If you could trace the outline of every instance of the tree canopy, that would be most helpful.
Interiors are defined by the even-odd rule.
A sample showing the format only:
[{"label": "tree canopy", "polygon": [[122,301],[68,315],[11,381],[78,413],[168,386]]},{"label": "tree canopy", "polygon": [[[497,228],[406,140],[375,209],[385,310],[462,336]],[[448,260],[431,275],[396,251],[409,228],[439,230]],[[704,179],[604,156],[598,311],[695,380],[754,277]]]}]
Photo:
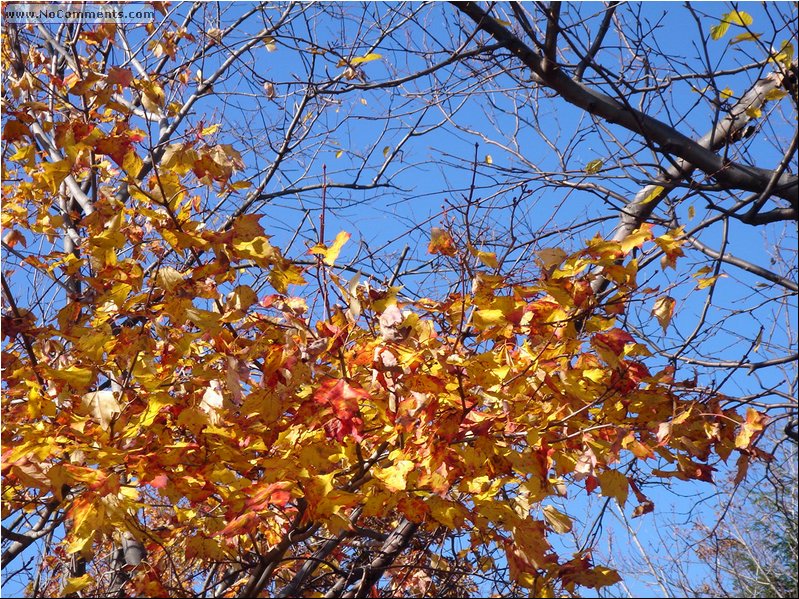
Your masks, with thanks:
[{"label": "tree canopy", "polygon": [[[654,518],[662,489],[729,474],[731,488],[745,481],[750,464],[772,460],[765,432],[796,443],[797,147],[796,6],[786,3],[652,7],[629,3],[154,3],[144,22],[11,23],[3,28],[3,383],[2,414],[3,574],[31,596],[555,596],[615,585],[622,577],[597,552],[606,513],[613,503],[629,518]],[[584,511],[591,498],[601,499],[596,514]]]}]

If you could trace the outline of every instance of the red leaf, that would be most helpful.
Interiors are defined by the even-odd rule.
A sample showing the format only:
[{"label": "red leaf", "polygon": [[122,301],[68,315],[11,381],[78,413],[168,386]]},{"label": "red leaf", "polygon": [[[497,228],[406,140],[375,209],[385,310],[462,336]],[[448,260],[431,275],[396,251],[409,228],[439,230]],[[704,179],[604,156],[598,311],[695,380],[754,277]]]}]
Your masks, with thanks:
[{"label": "red leaf", "polygon": [[133,73],[128,69],[116,67],[113,67],[108,70],[107,79],[108,83],[113,84],[117,84],[124,88],[129,87],[133,79]]},{"label": "red leaf", "polygon": [[167,487],[169,480],[166,474],[160,474],[152,479],[149,484],[154,488],[158,489]]},{"label": "red leaf", "polygon": [[624,349],[625,343],[634,343],[634,338],[628,333],[619,329],[613,329],[605,333],[598,333],[594,335],[594,340],[603,344],[611,349],[616,355],[621,355]]},{"label": "red leaf", "polygon": [[284,482],[278,482],[265,485],[261,485],[257,486],[255,491],[251,493],[250,497],[245,503],[247,507],[256,511],[264,511],[269,504],[281,507],[285,507],[291,497],[290,492],[287,488],[290,483]]},{"label": "red leaf", "polygon": [[342,379],[328,379],[322,383],[315,393],[314,398],[317,403],[331,406],[335,418],[324,425],[328,435],[340,441],[349,433],[357,441],[362,440],[361,431],[363,422],[359,415],[359,406],[358,401],[368,399],[369,394],[359,386],[355,386]]}]

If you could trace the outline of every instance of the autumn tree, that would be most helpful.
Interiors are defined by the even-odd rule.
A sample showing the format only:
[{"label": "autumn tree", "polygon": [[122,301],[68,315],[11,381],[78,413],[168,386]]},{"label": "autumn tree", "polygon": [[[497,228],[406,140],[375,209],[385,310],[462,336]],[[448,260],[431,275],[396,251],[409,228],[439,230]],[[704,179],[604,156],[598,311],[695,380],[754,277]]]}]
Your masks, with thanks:
[{"label": "autumn tree", "polygon": [[[796,441],[796,223],[797,219],[795,5],[681,7],[679,16],[633,4],[154,3],[146,22],[5,23],[3,33],[3,553],[3,576],[30,596],[371,596],[570,595],[615,584],[620,575],[595,557],[604,512],[611,502],[630,517],[653,517],[659,487],[690,481],[712,483],[714,471],[728,470],[735,485],[744,481],[751,461],[771,459],[759,440],[771,428]],[[585,497],[602,499],[596,520],[582,514]]]}]

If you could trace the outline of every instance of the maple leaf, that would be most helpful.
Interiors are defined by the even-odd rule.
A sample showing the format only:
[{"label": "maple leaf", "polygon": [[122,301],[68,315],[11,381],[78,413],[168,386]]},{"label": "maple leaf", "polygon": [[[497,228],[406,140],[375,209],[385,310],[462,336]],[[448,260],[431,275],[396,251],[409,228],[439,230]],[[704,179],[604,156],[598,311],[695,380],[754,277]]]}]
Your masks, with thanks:
[{"label": "maple leaf", "polygon": [[57,193],[61,184],[69,175],[72,169],[72,165],[71,161],[67,159],[54,162],[46,162],[41,165],[41,172],[37,176],[43,183],[45,187],[53,193]]},{"label": "maple leaf", "polygon": [[543,512],[545,519],[555,532],[559,534],[570,532],[572,529],[572,521],[568,516],[560,512],[551,505],[543,506]]},{"label": "maple leaf", "polygon": [[685,244],[683,227],[679,227],[662,236],[655,238],[654,241],[664,253],[661,263],[662,268],[670,267],[676,269],[676,259],[684,255],[681,247]]},{"label": "maple leaf", "polygon": [[652,310],[652,314],[656,317],[662,328],[665,333],[674,313],[676,302],[672,297],[664,296],[657,299]]},{"label": "maple leaf", "polygon": [[372,475],[383,482],[388,490],[393,492],[405,490],[407,485],[407,475],[413,470],[415,466],[414,462],[407,460],[399,460],[384,468],[372,468]]},{"label": "maple leaf", "polygon": [[634,343],[634,339],[630,334],[623,330],[614,328],[606,333],[598,333],[594,335],[594,338],[612,349],[617,354],[621,355],[624,351],[625,345],[628,343]]},{"label": "maple leaf", "polygon": [[457,251],[454,240],[449,232],[443,229],[434,226],[431,230],[431,238],[428,247],[428,252],[432,254],[440,254],[446,256],[452,256],[456,255]]},{"label": "maple leaf", "polygon": [[86,394],[82,397],[81,404],[83,413],[90,415],[98,422],[103,430],[109,430],[113,421],[118,417],[121,412],[121,406],[117,400],[115,391],[105,390],[103,391],[97,391]]},{"label": "maple leaf", "polygon": [[89,574],[85,574],[78,577],[71,577],[67,579],[67,583],[64,587],[62,591],[63,596],[69,596],[77,593],[93,583],[95,579]]},{"label": "maple leaf", "polygon": [[621,472],[614,470],[607,470],[600,473],[598,477],[599,483],[603,496],[615,498],[621,507],[624,507],[627,499],[629,488],[629,483],[627,477]]},{"label": "maple leaf", "polygon": [[751,445],[752,441],[765,426],[766,418],[761,414],[752,408],[747,408],[746,415],[746,420],[741,424],[741,428],[735,439],[735,447],[738,449],[745,449]]},{"label": "maple leaf", "polygon": [[403,497],[399,502],[397,506],[398,510],[406,516],[411,522],[420,523],[424,521],[430,513],[430,508],[425,501],[418,497]]},{"label": "maple leaf", "polygon": [[259,484],[249,490],[249,496],[245,502],[247,507],[256,511],[265,511],[270,504],[279,507],[285,507],[291,498],[291,483],[285,482],[275,482],[277,483]]},{"label": "maple leaf", "polygon": [[106,80],[113,85],[118,85],[123,88],[126,88],[130,86],[133,80],[133,74],[130,69],[118,67],[110,67],[106,76]]},{"label": "maple leaf", "polygon": [[54,378],[68,383],[77,390],[84,390],[90,385],[94,378],[95,372],[91,369],[74,365],[54,371],[50,374]]},{"label": "maple leaf", "polygon": [[329,266],[333,266],[344,244],[350,239],[351,234],[341,230],[337,235],[332,245],[328,247],[322,244],[319,244],[309,249],[307,253],[321,255],[325,264]]},{"label": "maple leaf", "polygon": [[3,139],[10,143],[23,140],[24,137],[33,138],[32,134],[27,124],[15,119],[11,119],[5,122],[3,129]]},{"label": "maple leaf", "polygon": [[368,399],[370,394],[362,388],[352,384],[343,379],[328,379],[323,381],[314,394],[314,399],[318,404],[329,405],[332,409],[334,418],[326,423],[325,427],[329,434],[338,441],[342,441],[346,435],[350,435],[357,441],[363,441],[361,434],[363,423],[360,413],[359,403]]},{"label": "maple leaf", "polygon": [[652,229],[652,225],[644,222],[641,227],[632,232],[619,243],[622,251],[627,254],[634,248],[640,248],[643,244],[645,242],[653,239]]}]

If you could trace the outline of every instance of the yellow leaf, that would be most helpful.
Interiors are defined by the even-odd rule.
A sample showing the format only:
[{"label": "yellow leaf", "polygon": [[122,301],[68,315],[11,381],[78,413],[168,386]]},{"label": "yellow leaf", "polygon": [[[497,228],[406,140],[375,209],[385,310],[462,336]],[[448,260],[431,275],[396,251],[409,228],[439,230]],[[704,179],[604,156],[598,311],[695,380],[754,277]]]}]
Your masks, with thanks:
[{"label": "yellow leaf", "polygon": [[267,236],[263,236],[248,240],[234,240],[233,246],[236,253],[242,258],[253,260],[257,265],[264,267],[269,265],[277,256],[277,252],[269,242]]},{"label": "yellow leaf", "polygon": [[712,26],[710,30],[711,39],[717,40],[723,37],[726,33],[729,28],[729,22],[721,21],[718,25]]},{"label": "yellow leaf", "polygon": [[695,208],[692,204],[688,209],[688,215],[689,219],[693,219],[695,216]]},{"label": "yellow leaf", "polygon": [[697,278],[699,278],[711,272],[713,270],[708,266],[704,266],[695,272],[692,276],[692,277]]},{"label": "yellow leaf", "polygon": [[590,368],[592,369],[587,369],[582,372],[583,377],[588,379],[596,383],[602,382],[607,377],[607,373],[604,370],[596,368]]},{"label": "yellow leaf", "polygon": [[215,124],[208,127],[205,127],[201,132],[201,136],[206,136],[211,135],[215,133],[219,130],[220,126],[220,124]]},{"label": "yellow leaf", "polygon": [[72,166],[69,160],[66,159],[55,162],[45,162],[42,166],[42,172],[38,176],[47,186],[52,193],[57,193],[61,184],[70,173]]},{"label": "yellow leaf", "polygon": [[543,513],[546,520],[557,534],[562,534],[570,532],[572,528],[572,521],[568,516],[560,512],[551,505],[547,505],[543,507]]},{"label": "yellow leaf", "polygon": [[602,169],[603,165],[603,161],[599,159],[595,159],[586,164],[585,168],[585,172],[589,174],[596,174]]},{"label": "yellow leaf", "polygon": [[550,269],[558,266],[567,258],[567,253],[563,250],[559,248],[546,248],[536,251],[536,254],[546,269]]},{"label": "yellow leaf", "polygon": [[[256,414],[266,423],[272,423],[277,421],[283,413],[283,408],[279,397],[275,394],[271,393],[266,389],[256,389],[247,396],[241,408],[242,413],[247,415]],[[269,356],[268,359],[272,359],[275,369],[280,366],[282,355],[278,352],[273,352],[274,356]]]},{"label": "yellow leaf", "polygon": [[118,417],[121,412],[121,407],[114,392],[109,390],[102,390],[88,393],[82,396],[80,413],[90,415],[94,420],[98,422],[103,430],[109,430],[114,419]]},{"label": "yellow leaf", "polygon": [[742,424],[740,432],[736,435],[735,446],[738,449],[744,449],[750,446],[752,438],[759,431],[763,430],[765,421],[764,416],[752,408],[747,408],[746,421]]},{"label": "yellow leaf", "polygon": [[[369,53],[361,57],[356,57],[350,60],[349,63],[352,66],[356,66],[382,58],[382,55],[377,53]],[[347,62],[341,60],[337,66],[346,66]]]},{"label": "yellow leaf", "polygon": [[137,176],[141,170],[141,168],[144,163],[135,150],[132,149],[127,151],[121,165],[120,165],[124,171],[132,177]]},{"label": "yellow leaf", "polygon": [[289,284],[298,285],[305,285],[306,281],[302,276],[302,270],[288,260],[282,259],[277,261],[272,270],[268,276],[270,282],[274,289],[280,293],[286,293]]},{"label": "yellow leaf", "polygon": [[507,321],[502,310],[496,309],[483,309],[475,312],[472,321],[474,325],[482,329],[488,327],[507,324]]},{"label": "yellow leaf", "polygon": [[621,249],[625,254],[629,253],[632,249],[637,247],[640,248],[643,243],[652,239],[651,226],[647,225],[642,225],[641,227],[632,232],[620,242]]},{"label": "yellow leaf", "polygon": [[402,491],[406,489],[407,482],[406,479],[408,474],[413,470],[415,466],[413,462],[409,460],[399,460],[386,468],[373,468],[371,471],[374,477],[382,481],[388,490],[392,492]]},{"label": "yellow leaf", "polygon": [[486,266],[490,268],[498,268],[498,263],[496,255],[494,252],[489,252],[478,250],[470,244],[468,244],[467,247],[472,255],[476,257]]},{"label": "yellow leaf", "polygon": [[654,239],[655,242],[665,254],[660,261],[663,268],[668,267],[675,268],[677,258],[684,255],[682,248],[684,241],[683,236],[684,234],[683,227],[679,227],[661,236]]},{"label": "yellow leaf", "polygon": [[721,274],[716,276],[698,279],[696,289],[700,290],[709,287],[715,283],[718,279],[727,276],[723,274]]},{"label": "yellow leaf", "polygon": [[319,244],[309,249],[309,253],[314,254],[322,255],[324,263],[329,266],[333,266],[343,246],[350,238],[351,234],[342,230],[336,237],[332,245],[329,247]]},{"label": "yellow leaf", "polygon": [[159,269],[156,275],[156,284],[163,289],[169,292],[173,291],[182,284],[184,280],[180,272],[173,268],[168,266],[166,266]]},{"label": "yellow leaf", "polygon": [[194,164],[200,157],[196,150],[187,147],[183,144],[170,144],[166,149],[161,160],[161,167],[168,169],[181,176],[187,174],[192,168]]},{"label": "yellow leaf", "polygon": [[269,35],[265,35],[262,39],[268,52],[274,52],[277,48],[276,41],[274,37]]},{"label": "yellow leaf", "polygon": [[441,498],[436,495],[432,495],[425,500],[430,510],[431,515],[435,520],[453,530],[461,527],[468,515],[468,511],[461,504],[446,500]]},{"label": "yellow leaf", "polygon": [[343,155],[344,151],[340,149],[340,150],[337,151],[335,155],[336,158],[340,158]]},{"label": "yellow leaf", "polygon": [[722,100],[726,100],[733,96],[733,91],[728,87],[727,87],[720,91],[720,97]]},{"label": "yellow leaf", "polygon": [[646,196],[640,203],[642,204],[646,204],[654,200],[659,199],[660,195],[665,189],[661,186],[651,186],[651,188]]},{"label": "yellow leaf", "polygon": [[627,477],[621,472],[614,470],[610,470],[600,473],[598,477],[601,490],[603,496],[615,498],[621,507],[624,507],[627,499],[629,489]]},{"label": "yellow leaf", "polygon": [[762,34],[761,33],[745,32],[734,37],[728,44],[733,45],[746,41],[754,41],[760,38]]},{"label": "yellow leaf", "polygon": [[511,23],[509,21],[497,18],[493,19],[498,23],[506,27],[511,27]]},{"label": "yellow leaf", "polygon": [[743,26],[747,26],[752,24],[753,18],[747,13],[743,11],[735,10],[722,16],[723,18],[733,25]]},{"label": "yellow leaf", "polygon": [[718,25],[711,27],[711,37],[713,40],[717,40],[724,36],[728,30],[730,25],[743,26],[749,26],[753,21],[752,17],[747,12],[735,10],[721,16],[721,20]]},{"label": "yellow leaf", "polygon": [[61,596],[67,597],[80,591],[95,581],[90,574],[85,574],[79,577],[71,577],[67,579],[67,583],[61,592]]},{"label": "yellow leaf", "polygon": [[488,154],[485,156],[485,160],[486,164],[490,165],[493,164],[493,159],[491,155],[489,154]]},{"label": "yellow leaf", "polygon": [[228,295],[228,306],[233,309],[238,310],[247,310],[251,305],[255,304],[258,300],[256,293],[248,286],[244,285],[239,285]]},{"label": "yellow leaf", "polygon": [[94,377],[94,373],[91,369],[74,366],[70,366],[51,373],[53,377],[66,382],[77,389],[83,389],[89,386]]},{"label": "yellow leaf", "polygon": [[657,319],[664,331],[664,334],[673,316],[676,301],[672,298],[667,296],[662,296],[656,300],[653,308],[652,313]]},{"label": "yellow leaf", "polygon": [[794,48],[793,44],[787,41],[783,41],[779,52],[773,55],[771,59],[775,62],[780,63],[787,68],[789,68],[793,59],[794,53]]},{"label": "yellow leaf", "polygon": [[90,499],[83,497],[78,497],[73,502],[68,514],[72,521],[72,528],[68,536],[69,542],[66,548],[67,554],[73,554],[83,550],[84,547],[92,541],[98,528],[104,524],[106,519],[104,510],[101,505],[95,506]]},{"label": "yellow leaf", "polygon": [[26,144],[18,147],[13,155],[9,156],[9,160],[21,163],[27,167],[32,167],[35,165],[36,147],[32,144]]},{"label": "yellow leaf", "polygon": [[382,151],[384,157],[387,157],[391,151],[391,146],[385,146]]},{"label": "yellow leaf", "polygon": [[787,91],[780,89],[776,88],[771,90],[765,94],[764,99],[768,101],[774,100],[778,100],[788,95]]},{"label": "yellow leaf", "polygon": [[752,118],[759,118],[762,114],[762,110],[758,107],[752,106],[754,107],[750,107],[746,110],[746,114]]},{"label": "yellow leaf", "polygon": [[219,322],[220,318],[220,314],[205,310],[191,307],[193,308],[186,309],[185,314],[186,318],[192,322],[196,326],[200,329],[210,332],[216,331],[220,326]]}]

